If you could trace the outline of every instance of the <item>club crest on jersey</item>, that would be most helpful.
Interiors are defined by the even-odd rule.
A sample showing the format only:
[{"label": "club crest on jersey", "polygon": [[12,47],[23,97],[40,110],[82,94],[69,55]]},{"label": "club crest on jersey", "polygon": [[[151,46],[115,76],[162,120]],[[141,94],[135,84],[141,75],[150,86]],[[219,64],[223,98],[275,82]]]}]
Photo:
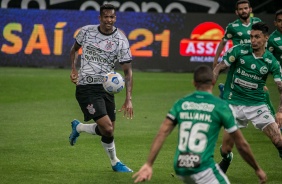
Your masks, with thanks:
[{"label": "club crest on jersey", "polygon": [[252,69],[255,69],[256,67],[255,63],[254,65],[253,63],[251,66]]},{"label": "club crest on jersey", "polygon": [[106,46],[105,44],[105,49],[108,50],[112,50],[113,43],[111,41],[107,41]]},{"label": "club crest on jersey", "polygon": [[93,104],[89,104],[86,108],[87,108],[89,113],[93,115],[96,111],[95,112],[95,108],[93,108]]},{"label": "club crest on jersey", "polygon": [[243,64],[245,64],[245,61],[242,59],[240,59],[240,63]]},{"label": "club crest on jersey", "polygon": [[266,66],[262,66],[260,69],[260,73],[262,74],[266,74],[268,72],[268,68]]}]

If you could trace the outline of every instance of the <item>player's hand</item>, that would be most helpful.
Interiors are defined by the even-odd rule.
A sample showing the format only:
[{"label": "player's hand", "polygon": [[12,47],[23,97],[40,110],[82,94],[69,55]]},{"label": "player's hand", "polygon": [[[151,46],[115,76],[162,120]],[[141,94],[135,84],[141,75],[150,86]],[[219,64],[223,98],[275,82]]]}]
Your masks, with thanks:
[{"label": "player's hand", "polygon": [[70,78],[72,83],[77,84],[78,78],[78,73],[76,69],[72,69],[71,71]]},{"label": "player's hand", "polygon": [[277,123],[279,128],[281,128],[282,126],[282,113],[281,112],[277,112],[276,115],[275,120],[276,118],[276,123]]},{"label": "player's hand", "polygon": [[136,178],[134,182],[134,183],[143,182],[148,180],[148,182],[151,178],[153,173],[152,168],[152,167],[147,164],[144,164],[139,171],[132,176],[132,178]]},{"label": "player's hand", "polygon": [[127,99],[129,100],[126,99],[120,110],[118,110],[118,112],[122,112],[122,110],[124,114],[122,115],[128,119],[132,119],[133,117],[133,108],[131,100]]},{"label": "player's hand", "polygon": [[261,169],[259,169],[256,171],[256,175],[257,175],[259,179],[259,183],[261,184],[265,184],[267,180],[267,176],[265,172]]}]

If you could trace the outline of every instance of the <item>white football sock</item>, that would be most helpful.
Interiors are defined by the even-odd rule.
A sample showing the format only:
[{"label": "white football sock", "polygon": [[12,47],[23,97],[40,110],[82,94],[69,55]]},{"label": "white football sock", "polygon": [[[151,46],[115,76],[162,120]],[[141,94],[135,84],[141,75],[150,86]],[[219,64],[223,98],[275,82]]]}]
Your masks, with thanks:
[{"label": "white football sock", "polygon": [[94,135],[96,135],[95,129],[97,125],[97,123],[89,124],[85,124],[81,123],[77,125],[76,129],[78,133],[84,132]]},{"label": "white football sock", "polygon": [[109,144],[102,142],[101,142],[107,154],[110,159],[112,167],[113,166],[115,166],[117,162],[121,161],[117,158],[116,153],[115,145],[114,140],[113,142]]}]

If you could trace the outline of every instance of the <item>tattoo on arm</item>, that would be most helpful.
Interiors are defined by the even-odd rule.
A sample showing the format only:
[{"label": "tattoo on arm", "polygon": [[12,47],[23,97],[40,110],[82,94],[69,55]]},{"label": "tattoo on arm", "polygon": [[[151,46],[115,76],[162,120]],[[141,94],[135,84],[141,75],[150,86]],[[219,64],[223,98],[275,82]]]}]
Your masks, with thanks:
[{"label": "tattoo on arm", "polygon": [[221,71],[225,70],[228,66],[222,61],[223,62],[221,62],[218,64],[216,66],[213,71],[215,81],[216,79],[216,82]]}]

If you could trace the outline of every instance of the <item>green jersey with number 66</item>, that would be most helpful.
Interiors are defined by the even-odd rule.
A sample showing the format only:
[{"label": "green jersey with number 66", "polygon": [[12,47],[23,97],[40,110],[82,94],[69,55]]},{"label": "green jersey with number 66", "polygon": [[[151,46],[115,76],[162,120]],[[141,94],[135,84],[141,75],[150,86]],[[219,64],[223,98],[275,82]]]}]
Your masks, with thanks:
[{"label": "green jersey with number 66", "polygon": [[223,99],[227,100],[229,104],[237,105],[254,106],[261,105],[266,103],[264,88],[268,75],[272,73],[274,81],[281,81],[281,75],[280,64],[272,54],[267,50],[265,52],[262,57],[256,57],[253,53],[253,51],[250,44],[245,44],[243,45],[238,45],[233,47],[226,52],[223,57],[223,61],[226,65],[230,67],[226,80],[223,97]]},{"label": "green jersey with number 66", "polygon": [[207,92],[201,91],[195,91],[195,92],[177,101],[170,110],[167,115],[167,118],[171,119],[174,123],[178,125],[178,144],[174,159],[174,168],[177,175],[185,176],[194,174],[202,171],[214,166],[215,165],[214,156],[214,151],[220,130],[222,126],[230,133],[236,131],[238,128],[233,115],[232,111],[227,102],[218,98]]}]

